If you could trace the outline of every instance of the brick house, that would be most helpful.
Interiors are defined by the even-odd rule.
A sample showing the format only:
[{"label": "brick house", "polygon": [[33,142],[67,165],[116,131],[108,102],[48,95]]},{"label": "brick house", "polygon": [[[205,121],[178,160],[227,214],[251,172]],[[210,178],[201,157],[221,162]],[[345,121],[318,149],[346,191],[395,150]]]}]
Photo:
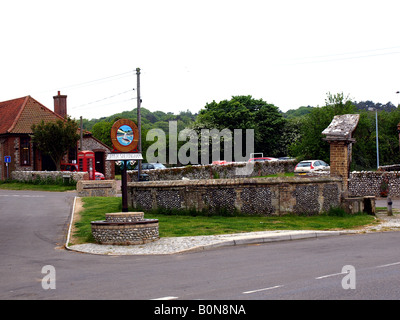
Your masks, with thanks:
[{"label": "brick house", "polygon": [[[10,177],[12,171],[16,170],[31,171],[51,171],[55,170],[55,165],[49,156],[43,155],[36,148],[31,139],[32,134],[31,125],[38,124],[43,120],[46,122],[62,119],[67,115],[67,110],[66,95],[61,95],[58,91],[58,95],[54,96],[54,112],[52,111],[30,96],[24,97],[2,102],[0,102],[0,180],[7,179],[7,167],[4,161],[5,156],[11,157],[11,163],[8,164],[8,172]],[[83,135],[82,146],[82,150],[90,150],[95,153],[96,171],[104,173],[106,179],[113,179],[115,174],[113,161],[105,161],[107,154],[111,152],[111,149],[93,136],[90,132],[84,131]],[[63,162],[71,162],[76,161],[80,145],[80,140],[75,148],[70,149],[64,157]]]}]

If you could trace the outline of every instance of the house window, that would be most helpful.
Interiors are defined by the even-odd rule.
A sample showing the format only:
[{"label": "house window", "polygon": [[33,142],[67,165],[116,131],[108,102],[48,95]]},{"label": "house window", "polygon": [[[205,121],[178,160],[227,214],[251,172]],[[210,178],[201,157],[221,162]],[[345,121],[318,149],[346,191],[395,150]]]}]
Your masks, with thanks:
[{"label": "house window", "polygon": [[21,137],[20,140],[20,155],[21,165],[26,166],[30,165],[31,163],[31,156],[30,158],[31,153],[30,138],[28,137]]}]

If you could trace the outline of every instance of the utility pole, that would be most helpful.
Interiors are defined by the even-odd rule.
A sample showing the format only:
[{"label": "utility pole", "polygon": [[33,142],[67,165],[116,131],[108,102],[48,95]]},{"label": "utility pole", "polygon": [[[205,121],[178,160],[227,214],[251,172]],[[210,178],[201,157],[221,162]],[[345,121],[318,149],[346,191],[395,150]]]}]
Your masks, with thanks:
[{"label": "utility pole", "polygon": [[78,151],[82,151],[83,145],[83,120],[81,115],[80,118],[80,150]]},{"label": "utility pole", "polygon": [[376,112],[376,145],[377,161],[377,169],[379,169],[379,148],[378,131],[378,122],[377,109],[375,110]]},{"label": "utility pole", "polygon": [[371,107],[367,110],[374,111],[375,109],[375,113],[376,131],[376,148],[377,166],[377,171],[379,168],[379,147],[378,130],[378,123],[377,108],[373,108]]},{"label": "utility pole", "polygon": [[[142,149],[141,128],[141,113],[140,109],[141,105],[140,88],[140,68],[136,68],[137,80],[137,122],[139,134],[138,144],[137,148],[139,153],[142,153]],[[142,160],[138,160],[138,181],[140,181],[142,165]]]}]

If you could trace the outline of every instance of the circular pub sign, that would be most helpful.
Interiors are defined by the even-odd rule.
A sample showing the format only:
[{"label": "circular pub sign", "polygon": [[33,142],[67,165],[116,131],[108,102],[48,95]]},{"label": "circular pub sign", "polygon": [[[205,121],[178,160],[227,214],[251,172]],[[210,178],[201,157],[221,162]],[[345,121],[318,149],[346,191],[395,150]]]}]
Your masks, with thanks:
[{"label": "circular pub sign", "polygon": [[114,148],[120,152],[131,152],[137,148],[138,143],[139,139],[139,131],[136,125],[133,121],[126,119],[120,119],[114,123],[111,129],[111,140]]}]

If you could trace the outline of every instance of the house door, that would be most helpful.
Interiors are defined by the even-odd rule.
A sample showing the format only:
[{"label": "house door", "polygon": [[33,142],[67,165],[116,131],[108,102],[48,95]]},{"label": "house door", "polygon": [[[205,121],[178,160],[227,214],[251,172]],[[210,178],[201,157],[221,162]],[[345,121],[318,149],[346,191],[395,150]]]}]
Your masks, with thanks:
[{"label": "house door", "polygon": [[105,156],[105,152],[101,151],[97,151],[96,153],[95,151],[95,169],[97,172],[101,172],[101,173],[105,174],[105,165],[104,161]]},{"label": "house door", "polygon": [[56,166],[54,162],[49,155],[43,155],[42,153],[42,171],[54,171],[56,170]]}]

